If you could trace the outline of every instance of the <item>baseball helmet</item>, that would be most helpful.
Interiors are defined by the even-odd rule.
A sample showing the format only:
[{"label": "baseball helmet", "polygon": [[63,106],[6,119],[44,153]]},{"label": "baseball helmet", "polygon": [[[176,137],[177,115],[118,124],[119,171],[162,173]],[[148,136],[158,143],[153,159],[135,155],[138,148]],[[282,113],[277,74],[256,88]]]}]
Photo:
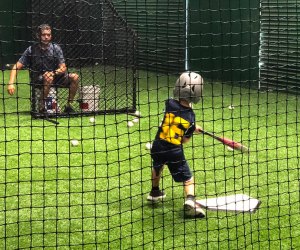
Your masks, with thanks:
[{"label": "baseball helmet", "polygon": [[173,91],[174,98],[179,99],[184,99],[188,101],[190,103],[194,103],[194,104],[199,102],[202,95],[204,82],[202,77],[198,74],[194,72],[183,72],[177,80]]}]

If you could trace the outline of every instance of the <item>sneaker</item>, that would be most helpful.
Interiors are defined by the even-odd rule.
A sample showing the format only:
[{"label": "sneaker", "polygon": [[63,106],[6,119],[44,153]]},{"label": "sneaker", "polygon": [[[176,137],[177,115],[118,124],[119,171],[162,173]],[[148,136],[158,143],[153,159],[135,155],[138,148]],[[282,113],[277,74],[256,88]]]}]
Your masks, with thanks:
[{"label": "sneaker", "polygon": [[74,109],[70,106],[65,106],[64,113],[69,113],[67,114],[75,113]]},{"label": "sneaker", "polygon": [[149,201],[154,202],[154,203],[164,199],[166,196],[164,192],[160,190],[152,190],[148,196],[147,199]]},{"label": "sneaker", "polygon": [[203,218],[205,217],[205,213],[203,209],[202,210],[200,203],[199,205],[196,201],[189,199],[187,199],[184,204],[184,210],[185,216],[190,217],[196,217]]}]

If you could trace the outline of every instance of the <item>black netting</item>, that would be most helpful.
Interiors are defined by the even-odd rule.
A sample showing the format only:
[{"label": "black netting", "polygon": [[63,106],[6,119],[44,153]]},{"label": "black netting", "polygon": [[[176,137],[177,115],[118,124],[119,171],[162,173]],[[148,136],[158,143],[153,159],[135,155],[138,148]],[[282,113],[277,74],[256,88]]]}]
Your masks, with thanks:
[{"label": "black netting", "polygon": [[[0,249],[211,249],[300,249],[300,205],[299,90],[299,0],[255,0],[241,1],[127,0],[0,0],[0,62],[1,66],[0,111]],[[38,40],[35,35],[36,26],[48,22],[53,28],[53,40],[63,48],[69,72],[81,78],[73,102],[68,106],[69,89],[52,85],[45,99],[47,112],[40,113],[42,89],[48,82],[35,83],[29,76],[30,67],[21,67],[16,71],[16,63],[26,48]],[[191,104],[189,100],[195,100],[202,94],[200,102]],[[180,86],[178,95],[174,96],[174,86]],[[75,112],[65,112],[65,107],[74,108]],[[186,69],[194,72],[180,77]],[[204,79],[203,90],[197,85]]]},{"label": "black netting", "polygon": [[[63,49],[66,62],[70,73],[74,72],[80,75],[80,86],[76,100],[73,104],[76,114],[88,113],[131,111],[135,110],[136,104],[136,61],[135,57],[136,43],[136,37],[134,31],[127,25],[125,21],[116,11],[111,2],[105,0],[101,1],[89,0],[91,1],[61,1],[57,0],[51,1],[44,1],[32,0],[32,15],[31,13],[33,39],[35,39],[36,28],[42,23],[47,23],[51,25],[53,30],[53,40],[59,44]],[[82,110],[82,98],[79,97],[84,86],[95,86],[99,93],[95,93],[97,100],[97,107],[92,110]],[[62,107],[66,104],[68,96],[68,89],[57,89],[57,101]],[[35,107],[33,114],[39,116]],[[65,112],[61,112],[54,115],[65,115]],[[87,100],[91,93],[87,93],[85,99]],[[94,102],[93,98],[88,102]],[[35,97],[34,91],[32,96]]]}]

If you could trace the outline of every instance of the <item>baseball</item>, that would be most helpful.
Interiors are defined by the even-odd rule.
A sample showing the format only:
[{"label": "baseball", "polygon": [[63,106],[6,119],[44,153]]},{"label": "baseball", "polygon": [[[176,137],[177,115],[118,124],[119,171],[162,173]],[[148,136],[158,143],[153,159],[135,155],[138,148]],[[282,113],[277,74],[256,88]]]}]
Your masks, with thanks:
[{"label": "baseball", "polygon": [[127,125],[129,126],[127,127],[131,127],[135,125],[134,124],[132,121],[128,121]]},{"label": "baseball", "polygon": [[139,119],[138,118],[134,118],[133,121],[134,123],[138,123],[139,121]]},{"label": "baseball", "polygon": [[77,140],[71,140],[71,145],[74,146],[78,146],[79,145],[79,141]]},{"label": "baseball", "polygon": [[140,116],[141,114],[141,112],[137,110],[136,112],[135,110],[135,115]]},{"label": "baseball", "polygon": [[149,142],[147,142],[145,146],[146,148],[146,149],[150,150],[152,148],[152,144]]},{"label": "baseball", "polygon": [[92,117],[89,119],[90,123],[94,123],[95,122],[95,118],[93,117]]},{"label": "baseball", "polygon": [[230,110],[234,109],[234,106],[233,105],[229,105],[228,109],[232,109]]}]

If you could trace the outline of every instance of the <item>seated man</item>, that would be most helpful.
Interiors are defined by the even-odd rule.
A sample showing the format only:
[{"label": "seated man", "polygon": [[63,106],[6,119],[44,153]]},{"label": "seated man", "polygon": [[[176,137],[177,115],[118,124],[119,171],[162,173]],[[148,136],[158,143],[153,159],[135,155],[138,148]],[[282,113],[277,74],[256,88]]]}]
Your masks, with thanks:
[{"label": "seated man", "polygon": [[67,69],[61,47],[57,44],[52,42],[52,31],[50,25],[46,24],[43,24],[38,27],[36,35],[39,41],[31,46],[27,48],[17,63],[13,67],[11,71],[7,90],[10,95],[14,95],[15,89],[14,84],[18,71],[24,67],[29,68],[31,82],[34,88],[41,88],[41,97],[39,101],[39,113],[46,113],[45,104],[45,100],[49,93],[51,86],[69,87],[69,95],[67,104],[63,112],[70,113],[74,112],[71,104],[73,101],[78,88],[79,76],[75,73],[67,73]]}]

